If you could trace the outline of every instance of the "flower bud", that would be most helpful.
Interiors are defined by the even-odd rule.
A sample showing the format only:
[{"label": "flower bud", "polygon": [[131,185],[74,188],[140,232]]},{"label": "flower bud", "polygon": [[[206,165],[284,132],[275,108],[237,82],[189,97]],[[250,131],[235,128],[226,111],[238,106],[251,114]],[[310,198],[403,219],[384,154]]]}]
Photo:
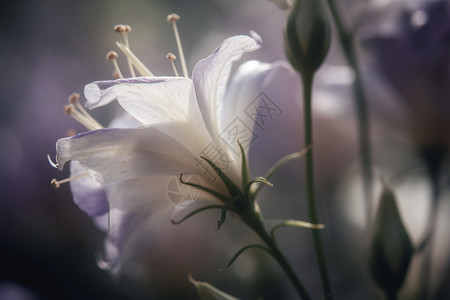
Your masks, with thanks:
[{"label": "flower bud", "polygon": [[189,281],[194,285],[199,295],[202,300],[239,300],[239,299],[228,294],[227,294],[220,290],[205,282],[198,281],[194,280],[190,274],[188,276]]},{"label": "flower bud", "polygon": [[374,230],[370,247],[369,265],[372,276],[380,287],[388,294],[396,294],[401,287],[405,278],[413,252],[413,248],[407,232],[403,224],[397,208],[395,196],[392,190],[383,182],[383,190],[380,198],[380,202],[374,224]]},{"label": "flower bud", "polygon": [[285,34],[285,49],[287,57],[292,65],[298,72],[302,73],[306,72],[310,74],[314,73],[322,63],[328,53],[331,37],[331,31],[329,22],[325,11],[322,4],[322,0],[297,0],[294,5],[288,19]]}]

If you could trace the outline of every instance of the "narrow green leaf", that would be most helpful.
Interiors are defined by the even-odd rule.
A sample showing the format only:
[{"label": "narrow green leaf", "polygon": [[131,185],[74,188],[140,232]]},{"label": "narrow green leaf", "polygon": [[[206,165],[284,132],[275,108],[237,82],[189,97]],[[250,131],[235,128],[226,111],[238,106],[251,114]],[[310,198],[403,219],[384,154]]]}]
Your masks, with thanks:
[{"label": "narrow green leaf", "polygon": [[230,197],[224,195],[209,188],[193,183],[188,182],[183,180],[182,178],[183,174],[180,174],[180,175],[179,179],[182,184],[198,188],[214,196],[222,201],[226,203],[230,201]]},{"label": "narrow green leaf", "polygon": [[[298,152],[293,153],[286,156],[277,161],[269,170],[264,177],[268,180],[277,172],[279,168],[283,166],[291,160],[299,158],[303,156],[312,148],[313,144],[311,144],[302,150]],[[256,189],[252,194],[254,198],[260,190],[263,186],[264,185],[259,185]]]}]

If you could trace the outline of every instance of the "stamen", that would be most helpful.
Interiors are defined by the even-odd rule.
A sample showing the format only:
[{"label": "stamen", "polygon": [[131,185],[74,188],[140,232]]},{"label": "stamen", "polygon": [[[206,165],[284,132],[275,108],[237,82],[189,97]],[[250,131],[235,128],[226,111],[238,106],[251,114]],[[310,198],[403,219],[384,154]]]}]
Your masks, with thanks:
[{"label": "stamen", "polygon": [[84,173],[74,176],[61,180],[52,179],[51,181],[51,185],[55,188],[59,188],[61,184],[63,184],[72,181],[72,180],[89,176],[91,176],[87,173]]},{"label": "stamen", "polygon": [[129,58],[133,65],[142,76],[148,76],[153,77],[154,75],[149,69],[145,67],[145,66],[136,56],[125,44],[118,42],[116,42],[116,44],[121,51]]},{"label": "stamen", "polygon": [[119,79],[120,77],[116,70],[115,69],[112,73],[112,78],[115,79]]},{"label": "stamen", "polygon": [[176,21],[180,19],[180,17],[176,14],[172,13],[167,16],[167,22],[172,23],[177,45],[183,72],[184,77],[189,77],[188,71],[182,47],[181,42],[176,23]]},{"label": "stamen", "polygon": [[72,129],[68,129],[66,133],[67,138],[68,137],[71,137],[77,134],[75,130],[71,128]]},{"label": "stamen", "polygon": [[[70,104],[74,104],[79,113],[85,117],[91,125],[97,129],[103,128],[103,126],[96,121],[86,110],[81,104],[79,100],[80,96],[77,92],[73,93],[68,97],[68,101]],[[70,114],[70,110],[68,110],[66,114]]]},{"label": "stamen", "polygon": [[114,70],[118,77],[119,78],[124,78],[121,72],[116,59],[117,59],[118,55],[115,51],[111,51],[107,53],[106,58],[107,60],[111,60],[113,63],[115,70]]},{"label": "stamen", "polygon": [[176,56],[174,54],[170,53],[169,52],[166,56],[166,59],[171,62],[172,67],[176,77],[179,77],[179,74],[175,65],[174,61],[176,60]]},{"label": "stamen", "polygon": [[103,128],[102,126],[98,124],[95,120],[91,119],[90,119],[77,110],[73,104],[69,104],[64,107],[64,113],[71,116],[73,118],[88,129],[89,130],[94,130],[98,129]]},{"label": "stamen", "polygon": [[[116,33],[120,33],[122,37],[124,43],[127,48],[131,48],[129,46],[128,36],[128,32],[131,32],[131,26],[130,26],[126,24],[118,24],[120,25],[115,25],[114,29]],[[127,59],[127,60],[131,75],[131,77],[136,77],[132,62],[128,56]]]}]

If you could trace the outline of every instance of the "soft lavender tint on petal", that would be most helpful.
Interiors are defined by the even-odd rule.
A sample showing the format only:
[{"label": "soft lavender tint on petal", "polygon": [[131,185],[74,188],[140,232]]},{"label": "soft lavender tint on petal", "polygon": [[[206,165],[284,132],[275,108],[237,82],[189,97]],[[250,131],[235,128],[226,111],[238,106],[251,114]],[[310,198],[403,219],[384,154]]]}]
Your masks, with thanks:
[{"label": "soft lavender tint on petal", "polygon": [[[89,216],[94,217],[100,216],[107,213],[109,209],[108,201],[104,190],[99,183],[90,176],[87,171],[76,161],[72,161],[70,165],[71,177],[76,177],[76,179],[71,180],[70,185],[73,195],[74,202],[78,205],[79,208],[86,212]],[[81,175],[83,177],[77,177]]]},{"label": "soft lavender tint on petal", "polygon": [[111,208],[110,215],[110,227],[107,238],[105,241],[105,254],[103,258],[99,263],[101,267],[109,270],[114,273],[117,273],[127,266],[146,250],[153,239],[158,233],[169,221],[175,207],[168,197],[168,185],[172,177],[168,176],[152,176],[128,180],[106,186],[107,193]]},{"label": "soft lavender tint on petal", "polygon": [[65,163],[70,160],[77,160],[86,168],[94,178],[102,184],[139,177],[153,175],[178,175],[182,173],[193,173],[200,171],[195,166],[197,162],[193,154],[181,144],[156,128],[148,127],[131,129],[102,129],[79,134],[74,137],[59,139],[56,146],[58,167],[62,169]]},{"label": "soft lavender tint on petal", "polygon": [[135,78],[130,78],[113,80],[103,81],[96,81],[90,84],[86,85],[84,91],[87,102],[86,101],[86,106],[91,109],[98,107],[103,106],[115,100],[116,100],[116,96],[112,93],[110,88],[118,84],[146,84],[150,83],[161,82],[164,78],[146,77],[137,77]]},{"label": "soft lavender tint on petal", "polygon": [[254,39],[248,36],[241,35],[232,37],[225,40],[211,55],[197,63],[194,68],[192,77],[194,82],[198,101],[201,112],[207,128],[213,137],[217,138],[219,134],[216,119],[218,107],[223,99],[232,67],[232,63],[240,58],[246,52],[254,51],[260,48],[261,45]]}]

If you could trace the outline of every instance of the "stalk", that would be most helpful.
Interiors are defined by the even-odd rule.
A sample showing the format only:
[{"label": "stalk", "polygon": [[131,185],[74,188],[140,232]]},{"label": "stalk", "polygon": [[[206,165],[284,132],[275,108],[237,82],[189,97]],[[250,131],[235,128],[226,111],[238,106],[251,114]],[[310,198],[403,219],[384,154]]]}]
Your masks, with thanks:
[{"label": "stalk", "polygon": [[[313,77],[313,72],[303,72],[301,75],[303,84],[304,122],[304,140],[305,146],[311,145],[313,141],[312,107],[311,109]],[[313,153],[314,148],[313,148],[305,154],[305,160],[306,192],[307,192],[308,206],[310,222],[314,224],[319,224],[319,220],[316,205],[314,187],[314,170]],[[325,299],[333,299],[332,294],[326,259],[320,231],[316,230],[312,230],[313,240],[323,288],[325,295]]]}]

